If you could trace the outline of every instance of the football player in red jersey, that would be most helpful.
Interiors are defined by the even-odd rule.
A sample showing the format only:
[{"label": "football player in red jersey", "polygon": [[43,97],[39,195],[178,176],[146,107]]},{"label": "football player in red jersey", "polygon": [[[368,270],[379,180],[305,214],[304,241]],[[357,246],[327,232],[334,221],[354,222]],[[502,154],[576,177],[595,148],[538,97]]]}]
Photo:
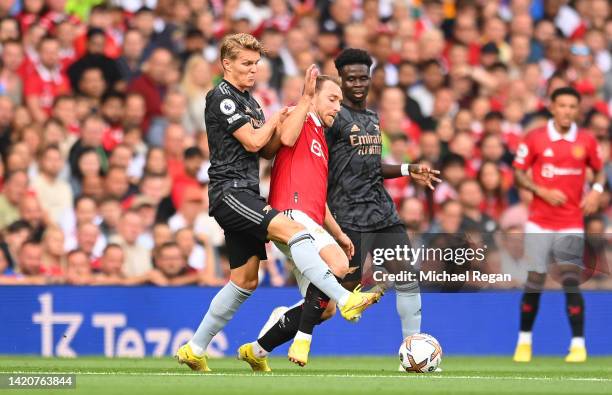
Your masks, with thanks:
[{"label": "football player in red jersey", "polygon": [[[517,185],[532,192],[534,196],[529,209],[529,219],[525,227],[525,247],[529,273],[521,304],[520,332],[514,357],[515,362],[530,362],[532,353],[531,332],[538,309],[541,290],[545,281],[549,263],[558,264],[561,280],[566,296],[566,308],[573,336],[566,362],[585,362],[587,355],[584,339],[584,302],[578,285],[583,265],[584,237],[583,216],[592,214],[597,210],[599,197],[603,190],[604,177],[602,160],[595,138],[587,132],[579,129],[575,122],[579,112],[580,94],[571,87],[558,88],[552,93],[550,109],[553,116],[544,127],[529,132],[518,148],[514,164]],[[583,194],[587,168],[591,168],[595,174],[589,194]],[[526,172],[531,168],[531,176]]]},{"label": "football player in red jersey", "polygon": [[[269,159],[274,158],[268,202],[273,208],[283,212],[292,219],[304,225],[314,237],[314,241],[321,257],[328,265],[335,276],[343,278],[349,270],[348,260],[354,253],[353,244],[334,219],[327,206],[328,152],[324,129],[332,124],[336,115],[340,110],[342,95],[339,82],[332,77],[320,75],[313,64],[306,73],[309,77],[306,89],[314,89],[314,96],[304,95],[296,107],[290,109],[287,117],[277,129],[275,136],[261,154]],[[266,365],[267,353],[294,337],[294,341],[289,350],[289,360],[303,367],[307,362],[314,326],[324,319],[334,315],[335,303],[318,288],[307,280],[298,270],[293,270],[305,302],[283,312],[284,319],[264,332],[257,341],[239,347],[239,358],[249,363],[254,370],[260,370]],[[290,258],[292,254],[285,244],[276,243],[279,249]]]}]

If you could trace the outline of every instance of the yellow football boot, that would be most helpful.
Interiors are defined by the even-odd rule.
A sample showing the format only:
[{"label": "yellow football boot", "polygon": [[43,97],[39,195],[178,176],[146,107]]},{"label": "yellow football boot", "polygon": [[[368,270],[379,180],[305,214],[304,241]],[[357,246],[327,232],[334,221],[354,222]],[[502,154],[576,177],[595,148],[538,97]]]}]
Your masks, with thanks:
[{"label": "yellow football boot", "polygon": [[290,361],[302,367],[306,365],[308,360],[308,357],[310,349],[311,341],[304,339],[294,339],[294,340],[288,351],[288,357]]},{"label": "yellow football boot", "polygon": [[207,372],[211,371],[207,364],[207,360],[205,355],[201,356],[196,356],[193,352],[189,344],[185,344],[179,348],[176,353],[175,356],[179,364],[186,364],[190,369],[194,371]]},{"label": "yellow football boot", "polygon": [[355,322],[359,320],[363,311],[371,305],[377,302],[382,296],[381,292],[361,292],[361,285],[358,285],[350,295],[345,305],[340,308],[340,313],[346,320]]},{"label": "yellow football boot", "polygon": [[521,343],[523,344],[518,344],[515,351],[513,359],[514,362],[530,362],[532,358],[532,348],[531,344],[525,343]]},{"label": "yellow football boot", "polygon": [[570,347],[569,354],[565,357],[565,362],[572,363],[581,363],[586,362],[587,358],[587,352],[585,347],[581,346],[572,346],[574,347]]},{"label": "yellow football boot", "polygon": [[256,356],[253,350],[253,346],[250,342],[239,347],[238,352],[238,359],[246,362],[250,365],[251,369],[255,372],[271,372],[271,369],[268,364],[268,357],[263,357],[261,358]]}]

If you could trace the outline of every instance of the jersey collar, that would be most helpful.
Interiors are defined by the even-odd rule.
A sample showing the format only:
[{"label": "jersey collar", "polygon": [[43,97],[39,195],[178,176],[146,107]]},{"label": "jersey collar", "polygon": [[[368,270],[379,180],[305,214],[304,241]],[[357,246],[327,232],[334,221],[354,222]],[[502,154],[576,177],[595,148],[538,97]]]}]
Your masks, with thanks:
[{"label": "jersey collar", "polygon": [[547,130],[549,138],[552,142],[556,142],[562,140],[570,142],[575,142],[578,134],[578,129],[576,123],[572,123],[569,131],[564,135],[558,132],[555,127],[552,119],[549,119],[547,126]]},{"label": "jersey collar", "polygon": [[322,123],[318,116],[313,112],[309,112],[310,117],[312,118],[316,126],[321,127],[322,127]]},{"label": "jersey collar", "polygon": [[238,94],[243,96],[248,97],[250,96],[250,93],[248,89],[243,92],[244,91],[241,91],[228,81],[224,78],[221,80],[226,83],[230,88],[232,90]]}]

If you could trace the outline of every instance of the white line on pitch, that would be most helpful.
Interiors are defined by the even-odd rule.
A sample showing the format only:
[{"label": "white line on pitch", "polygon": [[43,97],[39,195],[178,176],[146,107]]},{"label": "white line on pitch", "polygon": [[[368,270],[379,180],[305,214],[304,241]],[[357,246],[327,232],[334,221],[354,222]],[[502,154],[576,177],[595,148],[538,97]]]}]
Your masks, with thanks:
[{"label": "white line on pitch", "polygon": [[383,375],[367,374],[298,374],[276,373],[257,374],[249,373],[235,373],[213,372],[208,373],[176,372],[118,372],[112,371],[106,372],[84,371],[55,371],[51,372],[31,371],[0,371],[0,374],[27,374],[50,375],[65,374],[101,376],[108,375],[141,376],[198,376],[205,377],[209,376],[224,377],[301,377],[317,378],[319,377],[338,378],[374,378],[387,379],[391,378],[395,379],[399,378],[440,379],[465,379],[488,380],[518,380],[549,381],[608,382],[612,382],[612,378],[580,377],[568,377],[566,378],[556,377],[502,376],[486,376],[431,374]]}]

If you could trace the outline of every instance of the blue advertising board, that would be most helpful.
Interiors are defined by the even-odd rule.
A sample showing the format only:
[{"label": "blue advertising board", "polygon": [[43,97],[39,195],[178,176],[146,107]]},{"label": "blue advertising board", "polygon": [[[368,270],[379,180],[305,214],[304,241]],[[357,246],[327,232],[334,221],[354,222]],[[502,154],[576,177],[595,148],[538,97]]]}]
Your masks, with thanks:
[{"label": "blue advertising board", "polygon": [[[104,355],[109,357],[132,356],[157,356],[172,355],[178,346],[188,340],[199,323],[217,289],[193,287],[22,287],[0,287],[0,354],[33,354],[47,356]],[[445,354],[508,355],[512,353],[517,338],[520,292],[498,292],[497,293],[423,294],[423,331],[434,335],[442,344]],[[375,306],[366,312],[358,324],[345,322],[339,315],[315,329],[312,353],[316,355],[394,355],[401,341],[401,332],[393,293],[389,293]],[[273,308],[280,305],[291,305],[300,298],[296,288],[261,288],[245,303],[224,330],[213,341],[208,351],[215,356],[233,355],[240,344],[254,340]],[[534,353],[560,355],[566,353],[570,338],[563,293],[551,292],[543,295],[534,331]],[[612,292],[585,292],[587,346],[591,355],[612,355],[612,343],[610,336],[612,325]],[[287,345],[276,350],[278,354],[287,352]]]}]

